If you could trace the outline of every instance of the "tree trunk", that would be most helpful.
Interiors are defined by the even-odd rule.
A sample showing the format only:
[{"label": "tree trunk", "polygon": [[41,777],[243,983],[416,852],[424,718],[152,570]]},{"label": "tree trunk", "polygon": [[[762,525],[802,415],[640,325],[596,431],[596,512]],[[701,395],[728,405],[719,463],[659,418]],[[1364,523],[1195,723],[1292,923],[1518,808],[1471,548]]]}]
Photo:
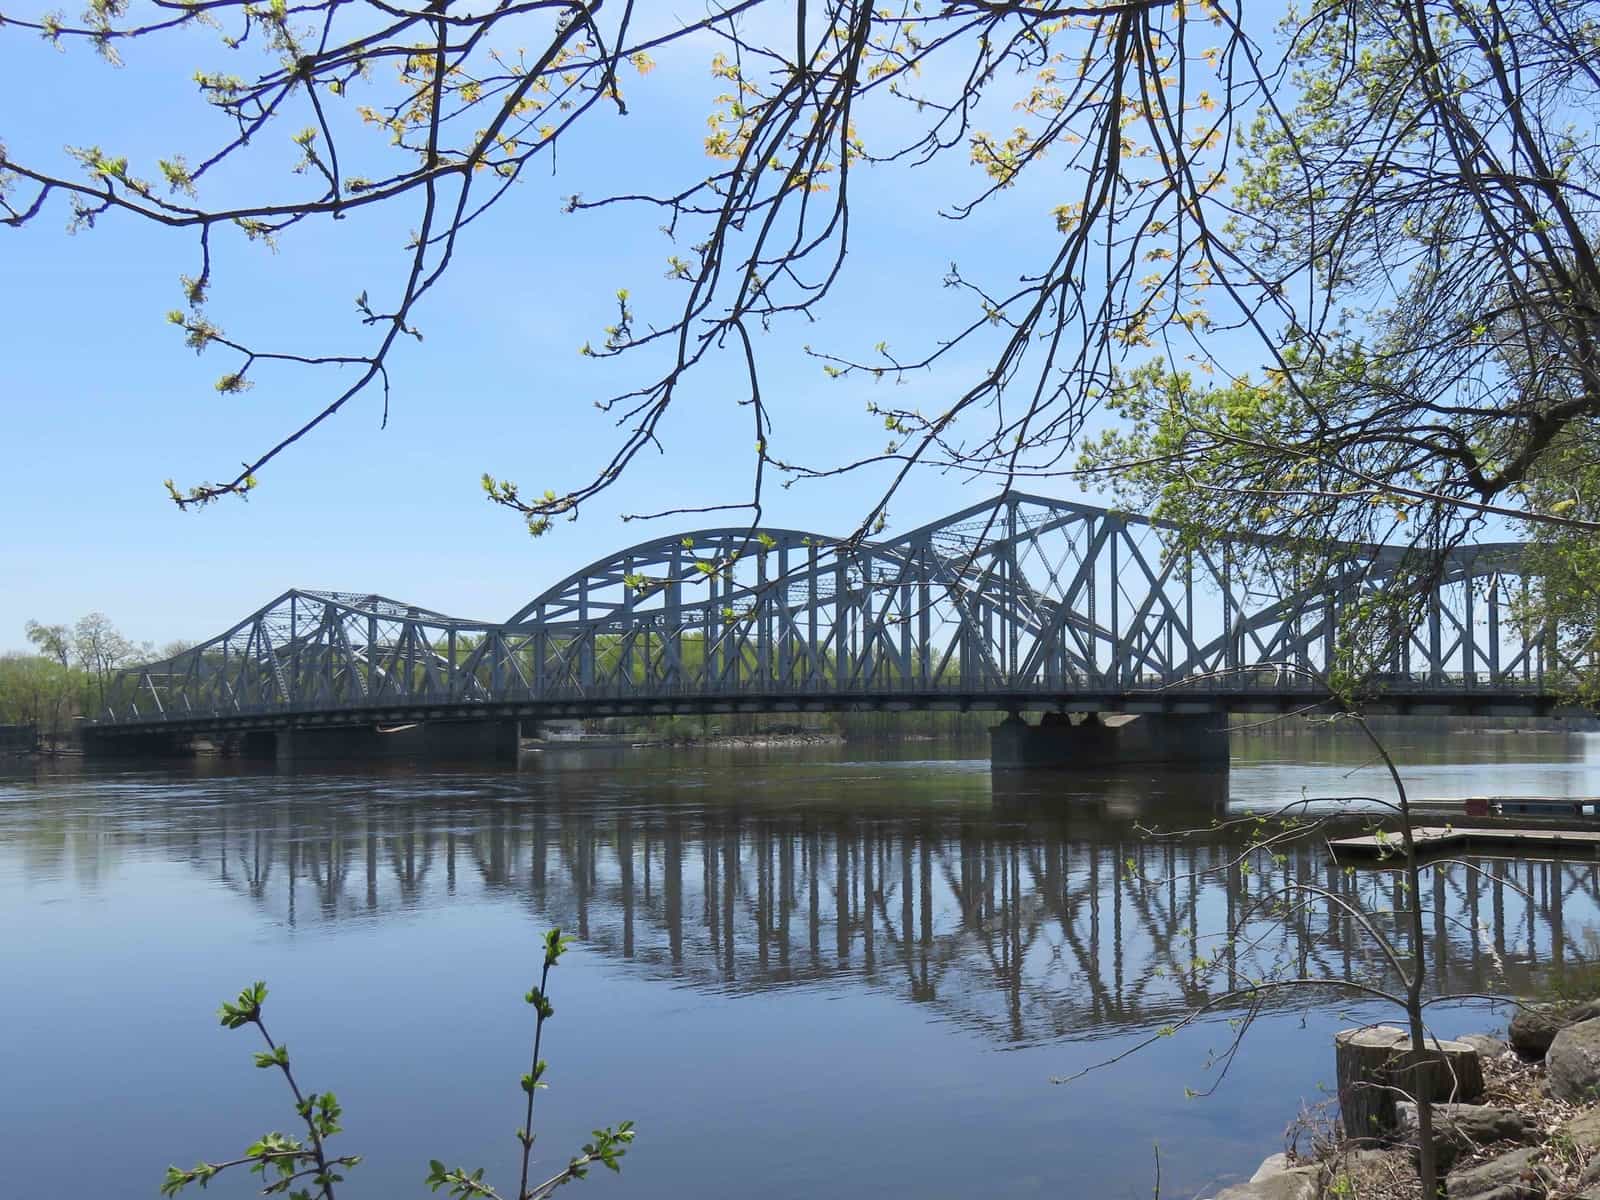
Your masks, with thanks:
[{"label": "tree trunk", "polygon": [[[1449,1041],[1431,1042],[1421,1054],[1412,1050],[1410,1033],[1387,1025],[1342,1031],[1335,1036],[1337,1082],[1342,1124],[1347,1136],[1355,1138],[1388,1137],[1397,1128],[1396,1100],[1416,1097],[1420,1089],[1427,1101],[1472,1101],[1482,1096],[1484,1083],[1478,1052],[1464,1043]],[[1417,1070],[1437,1063],[1436,1070]]]}]

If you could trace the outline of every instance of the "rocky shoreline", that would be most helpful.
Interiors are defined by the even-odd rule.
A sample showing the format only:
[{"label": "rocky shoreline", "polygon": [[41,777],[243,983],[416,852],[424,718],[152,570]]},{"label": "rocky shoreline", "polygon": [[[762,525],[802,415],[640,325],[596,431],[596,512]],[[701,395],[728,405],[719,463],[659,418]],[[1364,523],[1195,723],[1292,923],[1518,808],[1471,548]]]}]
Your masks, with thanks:
[{"label": "rocky shoreline", "polygon": [[[1446,1046],[1475,1055],[1482,1075],[1454,1102],[1433,1105],[1434,1139],[1447,1200],[1600,1200],[1600,1000],[1584,1004],[1523,1008],[1503,1034],[1467,1034]],[[1423,1200],[1417,1169],[1416,1106],[1403,1102],[1395,1106],[1395,1127],[1380,1137],[1348,1138],[1331,1122],[1298,1121],[1289,1151],[1266,1158],[1249,1181],[1217,1191],[1212,1200]],[[1410,1044],[1400,1029],[1391,1032]]]}]

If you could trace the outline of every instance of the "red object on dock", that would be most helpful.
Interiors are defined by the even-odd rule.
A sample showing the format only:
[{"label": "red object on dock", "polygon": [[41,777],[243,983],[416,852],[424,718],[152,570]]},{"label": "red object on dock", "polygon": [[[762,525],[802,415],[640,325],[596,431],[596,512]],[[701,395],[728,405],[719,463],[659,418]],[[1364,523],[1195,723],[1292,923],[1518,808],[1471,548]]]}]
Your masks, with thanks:
[{"label": "red object on dock", "polygon": [[1489,815],[1490,807],[1488,798],[1474,797],[1465,799],[1464,807],[1466,816],[1485,817]]}]

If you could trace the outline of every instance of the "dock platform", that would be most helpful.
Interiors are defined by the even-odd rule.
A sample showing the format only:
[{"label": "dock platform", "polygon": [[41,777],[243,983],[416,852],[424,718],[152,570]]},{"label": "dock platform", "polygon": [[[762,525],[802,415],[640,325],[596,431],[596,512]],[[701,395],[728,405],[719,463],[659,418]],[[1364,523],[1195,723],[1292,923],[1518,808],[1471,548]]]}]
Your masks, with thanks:
[{"label": "dock platform", "polygon": [[[1600,829],[1582,829],[1516,826],[1418,826],[1412,832],[1420,855],[1429,856],[1447,852],[1496,852],[1522,855],[1544,851],[1571,858],[1600,857]],[[1330,844],[1336,858],[1371,859],[1398,855],[1399,833],[1365,835],[1331,839]]]}]

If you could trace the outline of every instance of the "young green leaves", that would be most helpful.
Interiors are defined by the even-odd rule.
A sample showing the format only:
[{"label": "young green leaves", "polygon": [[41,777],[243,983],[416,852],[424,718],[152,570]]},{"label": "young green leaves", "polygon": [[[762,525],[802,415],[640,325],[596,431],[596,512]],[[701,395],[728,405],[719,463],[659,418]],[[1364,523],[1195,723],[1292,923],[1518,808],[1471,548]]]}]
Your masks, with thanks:
[{"label": "young green leaves", "polygon": [[[290,1200],[335,1200],[334,1185],[343,1181],[342,1171],[360,1163],[360,1156],[326,1157],[324,1141],[341,1132],[342,1109],[333,1093],[303,1093],[293,1077],[286,1045],[274,1042],[260,1018],[268,987],[257,980],[219,1008],[219,1022],[229,1030],[255,1024],[268,1046],[254,1055],[256,1068],[281,1070],[294,1098],[295,1111],[307,1127],[308,1141],[278,1132],[267,1133],[250,1145],[238,1159],[222,1162],[201,1161],[189,1169],[170,1165],[160,1186],[161,1196],[173,1197],[195,1182],[204,1187],[217,1175],[231,1167],[246,1166],[265,1181],[261,1191],[267,1195],[287,1194]],[[541,936],[541,980],[523,996],[537,1014],[532,1069],[520,1079],[527,1100],[526,1124],[515,1134],[522,1150],[521,1179],[514,1200],[542,1200],[564,1183],[583,1178],[596,1162],[616,1172],[634,1134],[632,1122],[593,1131],[593,1140],[555,1176],[529,1186],[528,1175],[535,1136],[532,1127],[534,1093],[543,1086],[548,1063],[538,1055],[544,1023],[555,1013],[547,992],[549,973],[571,944],[556,927]],[[448,1168],[441,1160],[432,1159],[424,1181],[434,1193],[444,1189],[453,1200],[510,1200],[484,1181],[484,1169]]]},{"label": "young green leaves", "polygon": [[241,991],[235,1002],[224,1001],[218,1011],[219,1021],[225,1028],[238,1029],[247,1024],[258,1022],[261,1007],[268,993],[265,981],[257,981]]}]

